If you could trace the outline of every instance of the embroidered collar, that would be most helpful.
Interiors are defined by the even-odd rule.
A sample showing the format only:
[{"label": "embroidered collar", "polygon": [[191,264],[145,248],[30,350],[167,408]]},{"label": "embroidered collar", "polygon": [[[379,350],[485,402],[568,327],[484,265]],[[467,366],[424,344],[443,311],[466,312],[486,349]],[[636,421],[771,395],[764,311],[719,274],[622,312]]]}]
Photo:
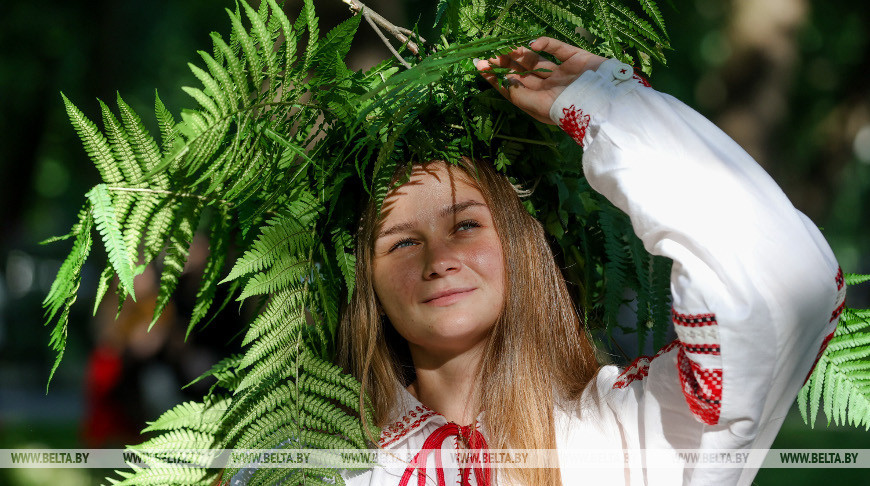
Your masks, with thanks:
[{"label": "embroidered collar", "polygon": [[444,416],[430,409],[421,403],[403,387],[399,385],[400,399],[393,415],[395,419],[392,423],[383,429],[380,437],[379,444],[382,448],[393,449],[399,447],[416,431],[430,422],[434,422],[438,426],[444,425],[448,423]]},{"label": "embroidered collar", "polygon": [[[385,449],[394,449],[402,447],[409,438],[417,431],[430,424],[437,428],[449,423],[444,416],[425,406],[401,385],[397,385],[399,389],[399,402],[394,409],[393,421],[383,429],[378,444]],[[475,426],[480,430],[484,411],[478,415]]]}]

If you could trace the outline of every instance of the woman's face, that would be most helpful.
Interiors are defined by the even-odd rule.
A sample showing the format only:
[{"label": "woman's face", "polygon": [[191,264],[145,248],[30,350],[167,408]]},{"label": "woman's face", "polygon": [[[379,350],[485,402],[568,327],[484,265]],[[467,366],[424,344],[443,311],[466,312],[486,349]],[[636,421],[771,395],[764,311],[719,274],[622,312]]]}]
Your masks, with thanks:
[{"label": "woman's face", "polygon": [[481,193],[462,170],[447,167],[445,163],[434,163],[415,167],[409,182],[392,191],[385,199],[381,222],[376,231],[373,264],[373,280],[375,291],[383,309],[396,329],[411,345],[436,353],[457,353],[471,348],[484,340],[501,312],[504,302],[504,265],[501,243],[494,226],[491,213]]}]

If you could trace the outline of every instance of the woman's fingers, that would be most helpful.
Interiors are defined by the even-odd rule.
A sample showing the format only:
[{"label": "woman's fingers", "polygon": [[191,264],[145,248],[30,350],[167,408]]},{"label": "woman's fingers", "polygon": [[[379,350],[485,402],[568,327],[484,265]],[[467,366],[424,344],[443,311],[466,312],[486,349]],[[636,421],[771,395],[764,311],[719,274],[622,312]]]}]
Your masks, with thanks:
[{"label": "woman's fingers", "polygon": [[533,73],[536,76],[543,78],[549,77],[555,69],[559,66],[543,58],[533,50],[524,47],[520,47],[512,52],[511,56],[518,65],[525,71],[533,71],[539,69],[544,69],[549,71],[537,71]]},{"label": "woman's fingers", "polygon": [[587,51],[550,37],[540,37],[531,43],[530,46],[533,50],[546,52],[552,55],[561,62],[564,62],[573,56],[579,53],[588,53]]},{"label": "woman's fingers", "polygon": [[490,60],[477,60],[476,66],[483,78],[488,82],[502,95],[509,100],[511,99],[508,89],[502,86],[496,75],[491,72],[491,68],[494,63],[492,59]]}]

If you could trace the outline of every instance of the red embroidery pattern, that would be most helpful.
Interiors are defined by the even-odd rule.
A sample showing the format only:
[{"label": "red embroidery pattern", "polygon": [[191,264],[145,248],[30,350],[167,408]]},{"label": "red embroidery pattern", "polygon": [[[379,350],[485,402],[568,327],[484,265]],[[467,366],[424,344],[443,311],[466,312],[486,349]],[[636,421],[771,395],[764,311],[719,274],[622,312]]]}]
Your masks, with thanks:
[{"label": "red embroidery pattern", "polygon": [[691,353],[701,354],[720,355],[720,345],[692,345],[684,344],[683,348],[686,352]]},{"label": "red embroidery pattern", "polygon": [[636,73],[631,77],[635,80],[640,84],[646,87],[651,87],[651,85],[646,79]]},{"label": "red embroidery pattern", "polygon": [[688,327],[699,327],[703,326],[716,325],[715,314],[703,314],[695,315],[681,314],[672,310],[672,316],[673,322],[677,325]]},{"label": "red embroidery pattern", "polygon": [[385,428],[382,432],[379,442],[382,448],[397,441],[412,431],[420,426],[430,418],[439,414],[422,406],[418,406],[405,414],[402,419]]},{"label": "red embroidery pattern", "polygon": [[688,355],[695,354],[721,356],[718,328],[715,314],[682,314],[672,310],[672,318],[682,345],[677,357],[677,364],[680,380],[687,403],[693,414],[706,424],[715,425],[719,421],[722,391],[722,368],[704,367]]},{"label": "red embroidery pattern", "polygon": [[664,347],[651,357],[647,356],[640,356],[630,363],[620,375],[612,387],[613,389],[624,388],[634,381],[645,378],[648,374],[649,364],[657,357],[670,351],[679,344],[679,340],[675,340]]},{"label": "red embroidery pattern", "polygon": [[682,347],[678,352],[677,362],[681,384],[689,407],[693,414],[706,424],[711,425],[717,424],[720,414],[722,391],[722,369],[704,368],[687,356],[685,351]]},{"label": "red embroidery pattern", "polygon": [[567,108],[563,108],[563,117],[559,119],[559,126],[565,131],[582,147],[585,145],[583,141],[591,119],[589,115],[585,115],[582,110],[578,109],[574,104]]},{"label": "red embroidery pattern", "polygon": [[[843,274],[841,268],[838,268],[838,272],[835,278],[835,282],[837,286],[837,299],[835,303],[835,308],[828,323],[838,320],[845,306],[846,288]],[[804,385],[808,381],[814,370],[821,356],[822,356],[830,341],[833,337],[836,331],[837,324],[835,324],[833,329],[823,340],[813,364],[804,381]]]},{"label": "red embroidery pattern", "polygon": [[838,272],[835,279],[837,286],[838,293],[837,298],[836,306],[829,321],[832,322],[838,319],[845,307],[846,289],[843,274],[841,268],[838,268]]},{"label": "red embroidery pattern", "polygon": [[833,337],[836,331],[836,329],[833,331],[824,338],[816,357],[810,370],[804,380],[804,385],[808,381],[814,370],[819,360],[823,354],[828,345],[830,341]]}]

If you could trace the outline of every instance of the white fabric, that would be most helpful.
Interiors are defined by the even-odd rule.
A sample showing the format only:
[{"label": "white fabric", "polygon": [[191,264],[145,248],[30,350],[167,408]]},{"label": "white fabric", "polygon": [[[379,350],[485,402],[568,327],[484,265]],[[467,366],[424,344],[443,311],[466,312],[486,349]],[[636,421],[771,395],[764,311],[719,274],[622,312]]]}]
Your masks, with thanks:
[{"label": "white fabric", "polygon": [[[643,85],[639,78],[618,79],[613,72],[622,66],[611,59],[595,72],[586,72],[562,93],[549,112],[556,123],[571,113],[580,123],[573,130],[561,123],[576,138],[582,133],[584,171],[590,185],[631,216],[632,226],[650,253],[674,259],[671,288],[675,313],[693,316],[712,316],[714,323],[676,325],[679,341],[652,359],[642,360],[624,377],[616,366],[604,366],[578,403],[559,404],[554,415],[559,449],[639,450],[650,449],[768,449],[814,362],[824,337],[834,330],[837,320],[831,316],[838,304],[837,263],[827,243],[811,221],[795,209],[772,179],[733,141],[705,118],[675,99]],[[710,485],[750,484],[756,469],[646,469],[644,456],[623,469],[561,469],[563,484],[628,485]],[[420,449],[428,436],[447,421],[404,392],[393,424],[381,437],[386,449]],[[689,407],[678,367],[680,351],[699,377],[710,370],[721,369],[721,401],[714,424],[704,423]],[[343,475],[348,485],[398,485],[405,468],[378,468]],[[459,484],[458,468],[445,468],[447,484]],[[720,355],[698,352],[699,345],[720,346]],[[434,463],[430,460],[426,484],[436,484]],[[698,379],[704,393],[720,381]],[[458,444],[453,438],[445,440],[443,449],[455,449]],[[408,484],[417,485],[416,471]]]}]

